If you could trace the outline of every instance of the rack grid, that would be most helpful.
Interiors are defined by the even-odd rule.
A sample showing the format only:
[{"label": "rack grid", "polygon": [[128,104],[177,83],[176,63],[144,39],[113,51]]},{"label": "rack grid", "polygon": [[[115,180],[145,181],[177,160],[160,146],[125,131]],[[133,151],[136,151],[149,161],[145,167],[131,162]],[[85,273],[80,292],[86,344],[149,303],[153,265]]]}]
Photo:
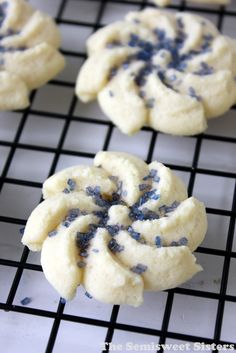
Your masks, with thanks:
[{"label": "rack grid", "polygon": [[[167,136],[145,127],[134,137],[127,138],[121,135],[111,122],[104,117],[95,104],[86,106],[78,102],[74,94],[75,74],[85,58],[84,41],[87,36],[115,17],[119,18],[123,14],[130,10],[136,10],[155,5],[143,0],[138,1],[118,0],[55,0],[53,7],[48,0],[41,1],[34,0],[33,4],[43,8],[49,6],[66,40],[71,39],[71,46],[62,45],[62,51],[69,64],[69,68],[46,86],[31,93],[31,106],[22,112],[0,113],[0,131],[0,173],[0,275],[1,279],[0,298],[0,318],[2,322],[0,330],[0,341],[5,353],[32,352],[31,347],[24,348],[18,345],[17,334],[23,333],[23,339],[30,341],[33,347],[36,342],[27,334],[27,328],[23,323],[25,319],[29,326],[35,317],[42,318],[42,324],[38,324],[37,328],[43,331],[44,342],[33,348],[34,353],[62,352],[64,348],[69,352],[109,352],[109,344],[102,348],[102,342],[115,343],[131,341],[135,343],[148,342],[163,344],[174,342],[203,342],[207,344],[234,344],[236,349],[236,326],[235,322],[236,306],[236,240],[234,240],[236,211],[236,164],[235,160],[236,144],[236,106],[232,107],[227,118],[212,122],[206,133],[189,138]],[[77,302],[78,312],[66,308],[71,304],[62,302],[53,291],[53,307],[46,308],[47,296],[39,306],[34,306],[34,299],[30,305],[22,305],[19,300],[20,295],[31,295],[31,286],[35,286],[42,271],[37,255],[32,255],[27,248],[20,247],[20,239],[16,240],[16,229],[25,225],[29,212],[40,200],[40,195],[43,179],[65,166],[82,162],[91,163],[97,150],[119,149],[120,143],[127,152],[136,152],[148,162],[159,156],[165,164],[183,176],[188,186],[189,195],[198,195],[203,201],[208,191],[216,196],[206,202],[210,226],[213,222],[212,235],[197,250],[196,255],[206,260],[205,267],[206,273],[208,268],[216,268],[217,277],[212,275],[175,289],[156,294],[149,295],[147,299],[150,303],[147,322],[140,320],[135,323],[135,317],[142,316],[145,309],[140,308],[135,311],[117,306],[100,306],[93,302],[91,311],[95,310],[95,314],[86,312],[79,315],[81,297]],[[232,6],[199,6],[180,0],[176,0],[169,8],[173,11],[190,11],[214,18],[219,29],[227,31],[226,23],[232,22],[236,36],[236,5],[234,0]],[[102,338],[100,345],[89,342],[79,345],[83,335],[94,336],[97,329]],[[33,283],[28,286],[29,293],[24,293],[24,274],[30,271]],[[68,341],[67,332],[78,340],[76,347]],[[181,150],[182,158],[172,155],[173,147]],[[161,306],[162,314],[157,311],[156,317],[152,317],[151,312],[155,312],[155,305]],[[22,329],[14,327],[14,321],[21,322],[22,317]],[[192,331],[188,327],[190,322],[195,323],[196,329]],[[180,317],[179,308],[185,308],[187,312]],[[82,8],[82,15],[77,19],[78,13],[74,10]],[[89,300],[81,302],[86,308],[90,306]],[[208,319],[212,326],[209,332],[203,328],[208,326]],[[7,336],[6,331],[12,327],[11,336]],[[6,346],[6,338],[13,337]],[[48,323],[44,325],[44,318],[50,319]],[[46,167],[41,167],[41,157]],[[191,306],[197,303],[195,309],[191,311]],[[215,314],[208,312],[211,307]],[[196,308],[200,311],[199,318]],[[202,188],[206,181],[208,185]],[[13,314],[13,319],[7,319]],[[2,134],[8,132],[7,137]],[[37,135],[42,136],[39,141]],[[59,335],[61,329],[64,334]]]}]

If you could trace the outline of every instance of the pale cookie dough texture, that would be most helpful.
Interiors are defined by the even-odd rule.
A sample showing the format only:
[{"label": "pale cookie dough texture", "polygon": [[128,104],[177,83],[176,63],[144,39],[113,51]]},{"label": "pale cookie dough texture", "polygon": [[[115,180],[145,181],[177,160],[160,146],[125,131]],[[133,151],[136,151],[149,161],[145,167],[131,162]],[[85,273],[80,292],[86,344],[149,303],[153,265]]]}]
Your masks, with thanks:
[{"label": "pale cookie dough texture", "polygon": [[[204,4],[216,4],[225,5],[230,3],[230,0],[187,0],[187,2],[197,3]],[[159,6],[163,7],[168,5],[171,4],[172,0],[152,0],[152,2]]]},{"label": "pale cookie dough texture", "polygon": [[141,12],[132,12],[127,15],[125,20],[111,24],[99,30],[88,39],[87,44],[89,58],[85,62],[78,76],[76,90],[78,97],[85,103],[97,98],[104,113],[126,134],[131,134],[137,131],[144,125],[148,125],[154,129],[167,133],[178,135],[193,135],[203,132],[207,127],[207,120],[223,114],[236,102],[236,41],[220,34],[214,25],[203,17],[186,13],[176,13],[154,9],[147,9]]},{"label": "pale cookie dough texture", "polygon": [[32,8],[28,2],[23,0],[10,0],[6,1],[0,0],[0,79],[1,83],[0,88],[0,110],[22,109],[29,105],[29,95],[30,91],[44,84],[60,72],[64,66],[64,59],[57,49],[60,44],[60,38],[58,30],[53,20],[47,15]]},{"label": "pale cookie dough texture", "polygon": [[41,250],[41,261],[45,276],[65,300],[73,298],[79,285],[83,285],[88,296],[107,303],[138,306],[143,302],[143,291],[159,291],[175,287],[188,280],[203,268],[196,263],[196,259],[192,253],[203,240],[207,227],[207,220],[204,205],[193,197],[188,198],[185,186],[179,178],[172,173],[170,169],[155,161],[148,165],[139,158],[125,153],[113,152],[99,152],[94,159],[94,166],[75,166],[61,171],[46,180],[43,186],[44,201],[36,207],[30,216],[23,235],[22,242],[35,252]]}]

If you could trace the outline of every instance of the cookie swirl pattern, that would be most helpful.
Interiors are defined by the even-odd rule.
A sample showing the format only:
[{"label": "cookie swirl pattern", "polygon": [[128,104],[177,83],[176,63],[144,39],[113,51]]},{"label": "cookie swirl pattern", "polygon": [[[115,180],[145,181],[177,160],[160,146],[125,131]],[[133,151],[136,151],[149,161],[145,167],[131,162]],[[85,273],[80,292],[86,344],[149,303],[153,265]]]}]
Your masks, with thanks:
[{"label": "cookie swirl pattern", "polygon": [[175,287],[188,280],[201,269],[192,253],[202,241],[205,235],[207,226],[206,212],[203,204],[193,197],[188,198],[185,186],[180,179],[162,164],[155,161],[148,165],[138,158],[125,153],[113,152],[99,152],[95,157],[94,166],[77,166],[66,169],[50,177],[43,185],[43,193],[45,200],[31,213],[21,241],[33,251],[41,250],[41,263],[46,277],[63,298],[70,299],[75,295],[77,287],[81,284],[90,295],[103,302],[117,304],[126,304],[137,306],[143,302],[143,290],[158,291]]},{"label": "cookie swirl pattern", "polygon": [[44,84],[60,72],[64,66],[64,59],[57,49],[60,44],[60,38],[58,30],[53,20],[47,15],[32,8],[30,4],[24,0],[0,0],[0,77],[1,81],[0,92],[0,110],[22,109],[29,105],[29,95],[30,91]]},{"label": "cookie swirl pattern", "polygon": [[126,134],[131,134],[137,131],[144,125],[148,125],[157,130],[167,133],[178,135],[192,135],[203,132],[207,127],[207,120],[219,116],[229,109],[236,102],[236,41],[220,34],[214,25],[202,17],[186,13],[179,13],[175,14],[165,11],[153,9],[147,9],[141,12],[132,12],[127,15],[124,21],[117,22],[99,30],[89,38],[87,45],[89,57],[80,71],[77,82],[76,92],[81,101],[88,102],[97,98],[102,109],[109,118]]}]

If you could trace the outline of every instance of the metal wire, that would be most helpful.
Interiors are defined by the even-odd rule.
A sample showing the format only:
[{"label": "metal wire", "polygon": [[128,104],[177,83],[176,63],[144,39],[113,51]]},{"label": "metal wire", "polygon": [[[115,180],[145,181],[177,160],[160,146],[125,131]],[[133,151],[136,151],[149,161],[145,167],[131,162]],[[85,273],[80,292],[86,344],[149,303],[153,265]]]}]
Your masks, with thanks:
[{"label": "metal wire", "polygon": [[[199,247],[197,252],[221,256],[224,260],[222,279],[219,293],[182,288],[178,288],[167,291],[168,294],[162,324],[160,330],[151,328],[119,323],[117,321],[119,306],[114,306],[109,321],[71,315],[64,313],[65,304],[60,301],[56,312],[16,305],[12,305],[24,270],[29,269],[33,271],[42,271],[41,266],[27,263],[29,252],[26,247],[23,251],[19,262],[6,259],[0,259],[0,265],[16,268],[16,272],[10,288],[6,302],[0,302],[0,309],[32,315],[52,318],[54,322],[49,337],[45,353],[52,353],[61,320],[108,328],[104,342],[111,342],[115,329],[149,335],[156,336],[158,344],[164,344],[167,338],[177,339],[188,342],[203,342],[207,344],[236,344],[236,342],[228,342],[220,340],[225,302],[227,301],[236,303],[236,296],[230,295],[226,293],[231,258],[236,258],[236,252],[232,252],[236,213],[236,183],[235,186],[231,210],[208,208],[206,213],[230,217],[226,249],[222,250],[210,248]],[[0,180],[0,193],[5,183],[17,185],[31,186],[37,188],[41,188],[41,183],[37,182],[7,177],[15,153],[18,148],[33,151],[51,152],[55,155],[48,175],[54,174],[58,161],[61,154],[66,155],[93,158],[94,153],[74,151],[62,147],[67,135],[69,126],[72,121],[101,125],[108,127],[103,146],[104,151],[108,149],[113,132],[113,124],[106,120],[99,120],[75,115],[76,96],[72,96],[67,114],[47,112],[33,109],[32,104],[29,108],[22,112],[22,116],[13,142],[0,141],[0,146],[6,146],[10,148],[10,152],[4,166]],[[218,300],[218,306],[214,331],[214,335],[212,339],[169,331],[168,329],[175,293],[185,295]],[[27,144],[20,142],[20,138],[24,129],[29,114],[54,119],[61,119],[64,125],[56,148]],[[192,194],[197,174],[210,175],[234,179],[236,180],[236,173],[198,167],[199,157],[203,141],[210,140],[225,143],[236,143],[236,137],[225,137],[214,135],[203,134],[195,137],[195,147],[191,166],[184,166],[176,164],[166,164],[173,169],[190,173],[188,189],[189,195]],[[63,19],[63,14],[67,4],[67,0],[62,0],[55,21],[60,24],[89,27],[94,31],[102,26],[101,20],[107,5],[111,2],[124,5],[138,5],[141,9],[147,6],[153,6],[146,1],[106,0],[86,0],[99,4],[96,20],[92,23]],[[221,30],[225,15],[236,18],[236,12],[228,10],[223,6],[216,8],[201,8],[188,5],[188,10],[217,15],[218,19],[217,26]],[[158,138],[159,133],[145,127],[142,131],[149,131],[151,138],[147,158],[147,162],[151,161]],[[11,215],[5,216],[0,216],[0,221],[13,224],[25,225],[26,220],[12,217]],[[85,58],[86,54],[82,52],[63,50],[63,55]],[[48,84],[66,87],[74,87],[74,83],[70,83],[59,80],[53,80]],[[181,11],[185,11],[186,5],[184,0],[180,5],[173,5],[169,8]],[[31,96],[31,103],[34,103],[35,91]],[[110,352],[108,346],[103,352]]]}]

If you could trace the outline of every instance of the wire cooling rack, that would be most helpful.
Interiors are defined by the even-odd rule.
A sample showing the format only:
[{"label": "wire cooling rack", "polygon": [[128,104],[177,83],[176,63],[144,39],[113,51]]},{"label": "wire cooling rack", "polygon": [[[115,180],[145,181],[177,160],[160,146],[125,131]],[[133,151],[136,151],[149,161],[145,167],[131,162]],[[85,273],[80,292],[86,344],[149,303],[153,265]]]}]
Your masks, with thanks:
[{"label": "wire cooling rack", "polygon": [[[31,95],[31,106],[23,112],[0,113],[0,325],[0,344],[4,353],[47,353],[108,352],[110,346],[103,347],[103,342],[112,343],[110,351],[140,351],[142,344],[165,344],[202,342],[206,344],[236,344],[236,252],[235,227],[236,205],[236,118],[235,107],[222,118],[211,121],[207,133],[194,137],[174,137],[155,132],[147,127],[132,137],[123,136],[101,112],[96,103],[85,105],[78,101],[74,95],[74,85],[77,72],[85,57],[85,40],[91,33],[107,23],[120,18],[128,11],[141,9],[147,6],[154,6],[145,1],[53,0],[33,0],[32,4],[54,16],[62,32],[62,51],[67,60],[67,67],[57,78]],[[206,203],[209,222],[209,229],[206,239],[196,253],[199,261],[204,267],[204,271],[179,288],[159,293],[146,293],[144,305],[137,309],[105,305],[85,297],[81,288],[75,300],[64,304],[43,276],[38,254],[30,252],[20,244],[19,228],[24,226],[31,211],[40,201],[42,181],[56,171],[68,166],[81,163],[91,164],[95,154],[99,149],[124,151],[137,154],[148,162],[154,159],[164,162],[183,178],[188,187],[189,195],[193,194]],[[200,6],[176,0],[169,10],[190,11],[204,15],[212,20],[222,32],[236,37],[236,0],[230,6]],[[31,298],[28,304],[21,301],[26,297]],[[152,351],[158,351],[157,347],[151,345]],[[205,345],[201,351],[210,351]]]}]

